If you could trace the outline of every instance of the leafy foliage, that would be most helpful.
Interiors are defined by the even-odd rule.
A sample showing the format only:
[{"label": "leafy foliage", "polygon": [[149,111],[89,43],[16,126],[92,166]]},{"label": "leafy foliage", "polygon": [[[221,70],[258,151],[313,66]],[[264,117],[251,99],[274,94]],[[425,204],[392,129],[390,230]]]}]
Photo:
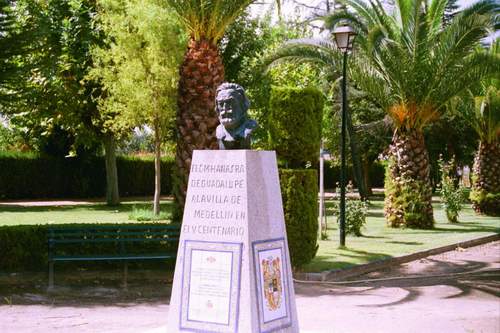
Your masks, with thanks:
[{"label": "leafy foliage", "polygon": [[[346,221],[345,230],[346,234],[354,235],[358,237],[363,235],[362,234],[361,230],[366,223],[366,219],[368,211],[368,202],[354,199],[347,199],[346,202],[346,208],[345,215]],[[337,217],[337,224],[340,220],[339,207],[339,203],[335,200],[333,208],[334,213]]]},{"label": "leafy foliage", "polygon": [[278,157],[282,159],[287,163],[289,167],[295,168],[304,167],[307,162],[314,163],[318,160],[321,136],[321,124],[324,98],[321,92],[314,88],[305,88],[305,89],[286,87],[275,87],[272,91],[270,103],[271,112],[270,117],[270,146],[277,151]]},{"label": "leafy foliage", "polygon": [[439,165],[441,174],[440,191],[443,208],[445,209],[446,215],[449,222],[454,223],[458,222],[458,215],[462,208],[463,196],[463,191],[460,186],[455,184],[455,178],[453,177],[455,172],[455,160],[453,159],[447,162],[444,161],[442,157],[438,161]]},{"label": "leafy foliage", "polygon": [[186,42],[186,38],[176,21],[165,7],[155,1],[138,2],[134,0],[99,0],[100,7],[99,18],[101,29],[106,36],[106,46],[94,48],[93,57],[96,64],[90,76],[100,81],[107,95],[99,100],[100,110],[107,128],[131,127],[146,124],[155,129],[155,122],[162,124],[159,128],[172,128],[175,115],[178,74],[178,70]]},{"label": "leafy foliage", "polygon": [[75,154],[79,147],[94,148],[100,129],[95,127],[94,121],[98,111],[92,97],[101,92],[95,82],[83,81],[92,63],[89,50],[92,45],[100,42],[100,34],[93,24],[92,18],[95,14],[94,2],[85,0],[49,0],[45,1],[19,0],[11,7],[12,15],[15,19],[13,39],[23,36],[18,42],[12,44],[10,60],[16,64],[17,70],[10,72],[6,79],[16,84],[9,85],[8,90],[16,98],[3,105],[2,112],[9,115],[12,125],[18,127],[31,139],[35,147],[43,149],[48,143],[62,139],[67,142],[60,145],[61,151],[55,151],[57,155]]},{"label": "leafy foliage", "polygon": [[324,18],[326,26],[330,28],[347,21],[355,27],[358,33],[355,45],[358,45],[357,56],[353,58],[353,77],[357,84],[380,103],[393,119],[396,127],[402,130],[421,129],[431,122],[437,119],[444,110],[444,106],[450,99],[464,91],[487,74],[498,73],[500,60],[490,55],[475,53],[475,49],[494,27],[495,21],[495,14],[499,9],[498,3],[491,0],[480,1],[456,15],[448,25],[443,24],[443,16],[448,0],[401,0],[389,11],[378,2],[367,4],[361,0],[344,0],[347,9]]}]

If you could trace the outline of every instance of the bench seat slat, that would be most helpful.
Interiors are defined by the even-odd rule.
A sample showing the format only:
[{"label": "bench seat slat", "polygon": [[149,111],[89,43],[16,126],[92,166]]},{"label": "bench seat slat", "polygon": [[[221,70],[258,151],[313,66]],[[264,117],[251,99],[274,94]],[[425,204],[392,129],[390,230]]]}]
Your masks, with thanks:
[{"label": "bench seat slat", "polygon": [[128,226],[124,225],[114,226],[99,226],[91,225],[93,226],[63,227],[49,227],[48,230],[57,233],[57,232],[80,231],[84,231],[93,230],[97,231],[102,230],[180,230],[180,224],[174,224],[172,225],[143,225],[145,226],[138,225],[134,225]]},{"label": "bench seat slat", "polygon": [[94,230],[90,231],[86,231],[70,232],[60,233],[49,235],[49,238],[53,239],[65,237],[83,237],[88,236],[86,237],[97,236],[147,236],[170,235],[180,235],[180,230],[156,231],[143,231],[123,232],[95,231]]}]

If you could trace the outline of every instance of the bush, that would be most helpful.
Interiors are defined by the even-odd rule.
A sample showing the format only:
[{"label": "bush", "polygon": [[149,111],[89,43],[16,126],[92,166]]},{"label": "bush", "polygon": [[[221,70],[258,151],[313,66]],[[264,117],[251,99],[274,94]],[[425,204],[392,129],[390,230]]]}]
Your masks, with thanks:
[{"label": "bush", "polygon": [[491,216],[500,216],[500,193],[489,193],[483,190],[473,189],[470,193],[470,199],[473,203],[473,207],[476,206],[475,208],[482,213]]},{"label": "bush", "polygon": [[318,188],[316,170],[298,170],[282,169],[280,172],[280,180],[288,242],[291,258],[292,266],[297,269],[310,262],[316,254],[318,247],[317,241],[318,225],[318,209],[317,198]]},{"label": "bush", "polygon": [[[71,198],[92,197],[101,197],[105,195],[106,183],[105,165],[103,157],[83,158],[59,158],[40,156],[33,154],[22,154],[0,153],[0,199],[28,199],[73,197]],[[124,196],[141,195],[152,195],[154,191],[154,158],[117,157],[117,164],[120,195]],[[164,158],[162,162],[162,193],[171,194],[171,171],[173,167],[173,159]]]},{"label": "bush", "polygon": [[321,127],[324,98],[321,92],[314,88],[305,88],[305,89],[286,87],[274,87],[271,92],[270,103],[269,127],[270,139],[270,146],[276,150],[278,157],[284,161],[289,168],[301,168],[305,166],[308,161],[314,165],[319,158],[319,152],[321,136]]},{"label": "bush", "polygon": [[[46,269],[48,263],[47,232],[49,225],[22,225],[18,226],[4,226],[0,227],[0,271],[21,271],[26,270],[31,271],[42,270]],[[113,254],[118,250],[117,246],[112,242],[105,242],[95,245],[89,246],[71,247],[78,250],[79,254],[94,254],[99,251],[103,254]],[[133,244],[127,244],[127,249],[130,250],[147,253],[148,252],[153,253],[161,249],[165,250],[165,246],[159,242],[137,242]],[[82,224],[65,224],[63,225],[50,225],[53,227],[65,227],[74,228]],[[177,244],[172,243],[170,250],[175,251]],[[83,224],[87,228],[92,224]],[[110,225],[110,224],[99,224],[99,226]],[[138,225],[138,223],[131,223],[131,225]],[[111,224],[114,226],[119,226],[119,224]],[[94,261],[92,265],[98,265]]]},{"label": "bush", "polygon": [[463,196],[463,191],[461,187],[456,185],[452,175],[454,171],[454,167],[455,163],[453,158],[448,162],[444,161],[440,155],[438,162],[441,175],[440,187],[439,191],[441,195],[442,205],[445,211],[447,218],[449,222],[454,223],[458,222],[458,217],[459,213],[462,208]]},{"label": "bush", "polygon": [[[350,199],[346,200],[345,225],[345,233],[353,235],[358,237],[362,235],[361,230],[366,223],[367,212],[368,210],[367,203],[360,200]],[[337,217],[337,223],[340,223],[340,215],[339,202],[335,202],[333,207],[334,213]]]}]

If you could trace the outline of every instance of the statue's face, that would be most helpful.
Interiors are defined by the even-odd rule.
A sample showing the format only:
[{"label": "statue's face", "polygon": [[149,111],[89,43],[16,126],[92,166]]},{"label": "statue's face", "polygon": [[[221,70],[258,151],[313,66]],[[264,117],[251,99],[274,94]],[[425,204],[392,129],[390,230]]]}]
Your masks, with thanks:
[{"label": "statue's face", "polygon": [[241,125],[245,118],[245,111],[242,107],[239,94],[232,90],[223,90],[218,93],[216,100],[218,115],[220,123],[227,129],[235,129]]}]

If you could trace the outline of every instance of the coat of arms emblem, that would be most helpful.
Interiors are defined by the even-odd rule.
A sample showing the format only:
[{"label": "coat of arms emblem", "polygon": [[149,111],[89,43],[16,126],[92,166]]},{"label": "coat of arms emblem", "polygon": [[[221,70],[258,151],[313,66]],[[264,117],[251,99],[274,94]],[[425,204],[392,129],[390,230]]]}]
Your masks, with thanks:
[{"label": "coat of arms emblem", "polygon": [[267,306],[270,311],[274,311],[280,307],[282,299],[282,289],[281,262],[279,257],[268,257],[267,259],[263,259],[261,263],[262,272],[264,283],[264,294],[266,301]]}]

